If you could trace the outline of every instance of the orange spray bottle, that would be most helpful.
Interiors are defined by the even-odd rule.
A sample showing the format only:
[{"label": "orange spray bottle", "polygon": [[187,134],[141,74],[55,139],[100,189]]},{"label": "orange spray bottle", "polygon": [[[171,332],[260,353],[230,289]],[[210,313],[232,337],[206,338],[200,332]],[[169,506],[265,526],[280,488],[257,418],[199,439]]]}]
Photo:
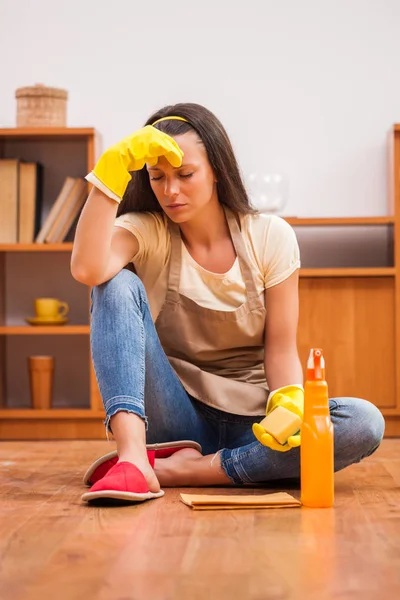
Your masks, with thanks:
[{"label": "orange spray bottle", "polygon": [[307,507],[331,507],[334,502],[334,441],[333,426],[331,421],[329,409],[328,388],[325,378],[325,363],[322,350],[314,347],[310,352],[304,389],[304,414],[301,432],[300,460],[301,464],[301,503]]}]

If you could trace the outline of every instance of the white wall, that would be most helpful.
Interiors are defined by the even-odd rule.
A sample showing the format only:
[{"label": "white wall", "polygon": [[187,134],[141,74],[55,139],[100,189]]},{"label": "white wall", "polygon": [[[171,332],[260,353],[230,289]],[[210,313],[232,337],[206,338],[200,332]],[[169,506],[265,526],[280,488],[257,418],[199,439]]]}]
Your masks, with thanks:
[{"label": "white wall", "polygon": [[279,171],[288,175],[291,196],[283,214],[305,216],[386,215],[386,135],[395,122],[400,122],[400,1],[394,0],[248,0],[244,2],[221,0],[184,0],[140,2],[136,0],[69,0],[65,2],[54,0],[1,0],[0,45],[1,67],[0,126],[15,126],[15,88],[40,82],[69,90],[68,126],[94,126],[102,133],[104,148],[139,127],[152,111],[168,103],[191,101],[205,104],[222,120],[232,139],[243,173]]}]

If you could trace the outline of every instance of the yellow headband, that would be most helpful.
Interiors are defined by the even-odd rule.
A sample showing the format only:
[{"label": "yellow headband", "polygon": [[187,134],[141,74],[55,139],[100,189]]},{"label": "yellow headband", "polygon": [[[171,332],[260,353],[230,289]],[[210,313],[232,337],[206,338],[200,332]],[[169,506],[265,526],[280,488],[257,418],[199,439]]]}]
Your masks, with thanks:
[{"label": "yellow headband", "polygon": [[180,120],[185,122],[189,122],[185,118],[178,116],[168,116],[159,119],[155,121],[152,125],[153,126],[162,121],[167,120]]}]

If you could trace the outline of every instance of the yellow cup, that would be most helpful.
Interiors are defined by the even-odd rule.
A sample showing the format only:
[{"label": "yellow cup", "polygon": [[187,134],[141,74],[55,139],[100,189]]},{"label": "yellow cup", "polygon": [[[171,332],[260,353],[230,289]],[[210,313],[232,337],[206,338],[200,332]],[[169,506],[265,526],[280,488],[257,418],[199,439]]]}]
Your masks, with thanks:
[{"label": "yellow cup", "polygon": [[43,319],[59,319],[67,315],[69,309],[69,305],[65,302],[59,300],[55,298],[37,298],[34,303],[35,307],[35,312],[37,317]]}]

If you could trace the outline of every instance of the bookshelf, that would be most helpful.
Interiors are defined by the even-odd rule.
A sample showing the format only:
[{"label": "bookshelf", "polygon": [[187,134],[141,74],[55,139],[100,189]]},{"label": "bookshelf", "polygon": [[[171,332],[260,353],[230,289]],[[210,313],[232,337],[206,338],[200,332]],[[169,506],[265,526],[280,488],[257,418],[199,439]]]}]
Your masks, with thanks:
[{"label": "bookshelf", "polygon": [[[72,240],[61,243],[0,244],[0,439],[41,439],[102,438],[104,434],[102,405],[90,358],[89,338],[90,290],[73,279],[70,273],[70,258],[73,244]],[[25,161],[41,162],[44,174],[43,185],[42,218],[43,223],[61,188],[66,177],[84,177],[93,167],[99,143],[99,134],[92,128],[0,128],[0,158],[18,158]],[[55,358],[53,408],[49,410],[33,410],[30,406],[29,381],[27,357],[33,354],[52,354]],[[70,307],[68,324],[60,326],[33,326],[26,324],[24,319],[34,314],[34,298],[47,296],[57,297],[68,302]]]},{"label": "bookshelf", "polygon": [[[387,216],[339,218],[286,218],[298,235],[303,264],[300,274],[300,318],[298,340],[301,361],[305,367],[309,347],[323,346],[327,364],[327,378],[331,397],[348,395],[368,398],[381,409],[386,419],[386,436],[400,435],[400,361],[396,358],[400,348],[400,244],[395,243],[400,237],[400,125],[395,125],[390,135],[391,181],[393,187]],[[104,413],[90,357],[89,339],[90,289],[73,280],[69,268],[72,245],[70,241],[58,244],[0,244],[0,439],[104,439]],[[66,176],[84,176],[92,167],[97,155],[98,135],[94,129],[0,129],[0,157],[40,160],[50,173],[44,187],[44,211],[48,211]],[[29,390],[26,357],[35,353],[52,353],[56,359],[54,406],[51,410],[34,410],[29,407]],[[58,297],[70,304],[70,323],[62,326],[33,327],[25,324],[24,317],[32,315],[34,298],[47,295]],[[342,236],[340,244],[336,242],[338,235]]]}]

